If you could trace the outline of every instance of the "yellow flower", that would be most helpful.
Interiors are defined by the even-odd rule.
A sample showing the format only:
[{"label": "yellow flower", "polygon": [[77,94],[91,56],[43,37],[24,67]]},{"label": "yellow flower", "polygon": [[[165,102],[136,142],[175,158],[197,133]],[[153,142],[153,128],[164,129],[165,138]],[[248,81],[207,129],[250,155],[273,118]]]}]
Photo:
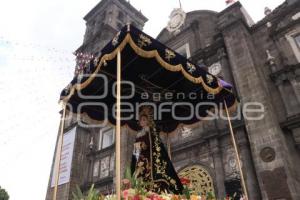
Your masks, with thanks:
[{"label": "yellow flower", "polygon": [[198,200],[198,196],[194,195],[191,195],[190,198],[190,200]]}]

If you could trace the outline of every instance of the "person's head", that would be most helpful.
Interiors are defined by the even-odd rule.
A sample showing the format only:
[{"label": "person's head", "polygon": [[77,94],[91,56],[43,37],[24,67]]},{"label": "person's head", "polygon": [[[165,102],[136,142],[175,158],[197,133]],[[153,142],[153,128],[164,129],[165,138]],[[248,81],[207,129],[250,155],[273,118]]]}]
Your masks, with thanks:
[{"label": "person's head", "polygon": [[150,128],[155,128],[155,124],[153,118],[153,108],[150,106],[143,106],[140,108],[138,124],[143,128],[149,127]]},{"label": "person's head", "polygon": [[147,116],[145,115],[141,115],[139,121],[139,125],[143,128],[150,126],[149,125],[149,120]]}]

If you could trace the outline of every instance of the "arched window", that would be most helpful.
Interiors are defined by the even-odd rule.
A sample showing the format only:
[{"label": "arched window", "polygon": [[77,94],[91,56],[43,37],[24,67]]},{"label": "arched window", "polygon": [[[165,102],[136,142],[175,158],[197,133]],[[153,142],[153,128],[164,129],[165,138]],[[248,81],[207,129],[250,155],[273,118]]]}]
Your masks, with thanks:
[{"label": "arched window", "polygon": [[114,140],[115,130],[116,129],[108,127],[106,128],[101,129],[99,133],[99,137],[98,150],[101,150],[106,148],[109,147],[114,144]]}]

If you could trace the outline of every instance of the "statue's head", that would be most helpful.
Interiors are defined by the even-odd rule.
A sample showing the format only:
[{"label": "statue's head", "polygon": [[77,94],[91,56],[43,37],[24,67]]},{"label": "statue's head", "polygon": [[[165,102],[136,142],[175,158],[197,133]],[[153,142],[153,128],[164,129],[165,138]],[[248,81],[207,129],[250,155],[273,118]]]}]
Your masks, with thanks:
[{"label": "statue's head", "polygon": [[148,116],[144,115],[140,115],[139,120],[139,124],[142,128],[149,127],[149,121]]},{"label": "statue's head", "polygon": [[155,125],[153,119],[153,108],[150,106],[142,106],[140,107],[139,118],[139,125],[143,128],[149,127],[150,128],[154,128]]}]

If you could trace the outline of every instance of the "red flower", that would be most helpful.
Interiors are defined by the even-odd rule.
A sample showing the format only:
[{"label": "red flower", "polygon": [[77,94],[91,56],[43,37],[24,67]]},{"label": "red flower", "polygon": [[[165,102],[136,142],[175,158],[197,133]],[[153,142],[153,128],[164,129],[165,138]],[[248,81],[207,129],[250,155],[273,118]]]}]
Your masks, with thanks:
[{"label": "red flower", "polygon": [[133,200],[142,200],[139,195],[135,195],[133,198]]},{"label": "red flower", "polygon": [[181,183],[184,185],[188,185],[190,182],[190,180],[186,178],[180,178]]},{"label": "red flower", "polygon": [[160,195],[154,194],[152,194],[148,196],[149,199],[154,200],[165,200],[159,196]]}]

